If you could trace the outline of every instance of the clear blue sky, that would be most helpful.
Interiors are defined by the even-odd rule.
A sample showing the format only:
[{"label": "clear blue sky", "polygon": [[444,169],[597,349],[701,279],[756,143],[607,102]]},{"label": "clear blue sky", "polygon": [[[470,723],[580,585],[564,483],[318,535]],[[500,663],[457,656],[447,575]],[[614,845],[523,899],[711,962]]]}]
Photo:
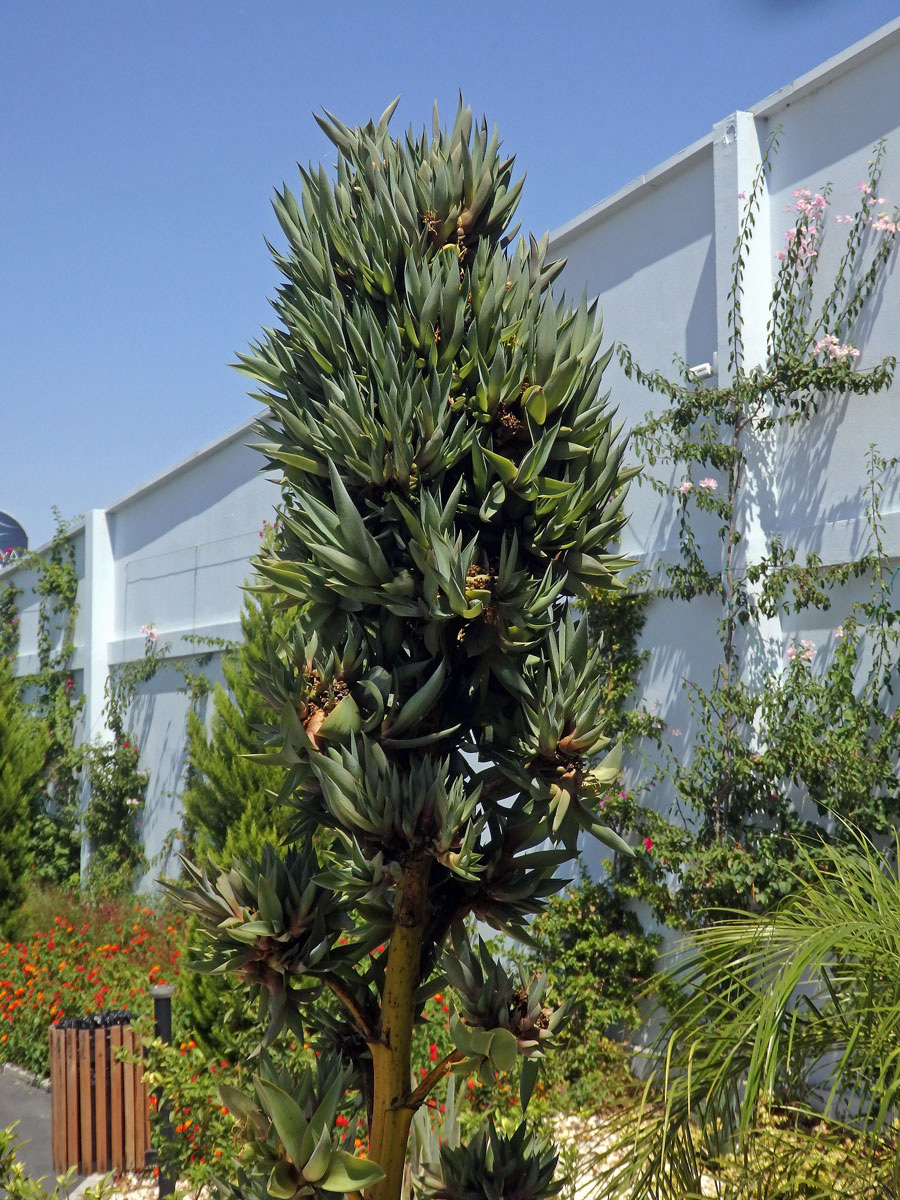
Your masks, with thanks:
[{"label": "clear blue sky", "polygon": [[521,215],[527,229],[555,228],[710,130],[715,121],[762,98],[899,15],[897,0],[569,0],[435,4],[349,0],[4,0],[0,41],[0,506],[23,522],[35,547],[52,533],[51,504],[70,517],[107,504],[254,413],[242,377],[226,366],[269,317],[268,299],[277,282],[263,239],[278,237],[269,202],[273,186],[296,180],[296,162],[332,158],[310,112],[324,106],[351,124],[377,114],[398,91],[404,93],[394,128],[428,122],[434,97],[450,118],[460,87],[475,110],[497,121],[505,145],[528,175]]}]

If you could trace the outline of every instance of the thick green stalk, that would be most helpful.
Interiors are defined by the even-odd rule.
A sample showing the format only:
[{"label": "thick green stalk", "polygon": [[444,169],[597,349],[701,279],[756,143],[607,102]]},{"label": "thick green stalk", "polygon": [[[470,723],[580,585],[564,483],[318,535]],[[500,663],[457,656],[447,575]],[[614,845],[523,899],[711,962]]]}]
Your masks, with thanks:
[{"label": "thick green stalk", "polygon": [[368,1191],[369,1200],[400,1200],[409,1129],[415,1109],[410,1102],[412,1033],[415,1014],[415,996],[418,984],[427,887],[427,860],[418,860],[408,866],[397,888],[394,913],[394,924],[389,946],[378,1040],[372,1046],[374,1070],[374,1100],[370,1137],[369,1156],[385,1171],[385,1178]]}]

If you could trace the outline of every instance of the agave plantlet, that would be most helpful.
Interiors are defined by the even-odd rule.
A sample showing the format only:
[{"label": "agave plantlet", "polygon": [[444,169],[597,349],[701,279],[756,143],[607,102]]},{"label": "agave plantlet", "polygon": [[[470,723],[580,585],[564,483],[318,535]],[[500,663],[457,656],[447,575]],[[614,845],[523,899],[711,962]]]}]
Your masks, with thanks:
[{"label": "agave plantlet", "polygon": [[[522,184],[493,134],[461,104],[452,128],[392,139],[387,126],[395,104],[375,123],[350,129],[328,114],[319,123],[337,149],[336,174],[302,170],[302,199],[279,191],[274,206],[288,245],[274,256],[284,278],[274,303],[277,321],[239,362],[266,408],[258,447],[282,476],[277,542],[254,563],[280,604],[296,614],[292,630],[258,665],[258,681],[275,714],[261,755],[289,766],[283,797],[297,809],[289,847],[217,878],[192,871],[185,899],[200,916],[212,969],[241,971],[269,1006],[269,1039],[286,1023],[336,1041],[368,1117],[370,1157],[384,1175],[359,1183],[374,1200],[399,1198],[411,1120],[436,1084],[459,1062],[508,1071],[520,1055],[535,1061],[560,1017],[543,1009],[541,985],[515,988],[483,947],[473,954],[466,941],[469,915],[517,936],[560,883],[557,869],[575,854],[582,830],[625,852],[627,845],[598,821],[599,798],[618,774],[615,755],[594,765],[609,743],[593,652],[567,605],[587,588],[612,586],[623,561],[606,550],[623,526],[623,445],[600,384],[606,362],[597,313],[584,298],[574,309],[550,290],[562,264],[547,261],[548,240],[518,240],[510,226]],[[502,1168],[502,1193],[551,1195],[552,1157],[521,1134],[509,1142],[487,1132],[445,1165],[472,1196]],[[444,955],[452,944],[460,961],[447,977],[461,989],[456,1049],[412,1084],[411,1033],[425,1000],[442,983]],[[338,1151],[323,1144],[311,1172],[290,1154],[271,1100],[293,1111],[263,1079],[259,1098],[272,1120],[257,1119],[269,1149],[241,1164],[243,1190],[253,1190],[253,1162],[262,1162],[277,1197],[324,1190],[315,1170]],[[324,985],[341,1001],[343,1016],[323,1018],[311,1003]]]}]

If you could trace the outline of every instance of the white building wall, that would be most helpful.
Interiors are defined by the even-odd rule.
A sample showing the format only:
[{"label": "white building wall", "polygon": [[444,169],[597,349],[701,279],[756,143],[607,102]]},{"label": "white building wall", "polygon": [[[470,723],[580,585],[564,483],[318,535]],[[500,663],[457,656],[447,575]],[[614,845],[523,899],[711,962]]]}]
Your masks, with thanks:
[{"label": "white building wall", "polygon": [[[147,880],[172,867],[173,831],[180,828],[185,759],[185,724],[190,701],[184,690],[183,665],[197,672],[197,655],[207,656],[208,648],[193,638],[240,638],[241,586],[251,573],[250,558],[258,549],[263,520],[271,521],[279,490],[261,470],[265,460],[247,444],[254,440],[250,420],[104,510],[92,510],[71,533],[79,584],[71,673],[76,695],[84,695],[85,705],[77,736],[78,741],[105,740],[109,734],[104,719],[105,686],[110,671],[144,657],[145,639],[140,626],[154,625],[168,650],[168,662],[139,690],[127,722],[140,750],[139,766],[148,772],[149,784],[143,822],[145,852],[154,865]],[[36,671],[39,599],[34,590],[35,571],[13,564],[0,574],[0,584],[12,583],[20,589],[18,675]],[[203,669],[213,681],[221,677],[220,653],[214,649]]]},{"label": "white building wall", "polygon": [[[855,213],[875,143],[884,138],[888,146],[879,193],[893,206],[900,204],[900,19],[748,111],[736,113],[717,124],[711,134],[556,232],[550,251],[569,260],[561,281],[571,295],[597,296],[609,337],[627,343],[641,367],[674,375],[673,355],[691,364],[718,363],[712,384],[725,384],[728,358],[728,313],[734,248],[743,206],[738,193],[750,193],[756,168],[772,134],[778,137],[744,281],[743,313],[748,364],[763,361],[770,298],[785,231],[795,223],[794,188],[832,189],[833,202],[819,266],[821,281],[831,281],[843,249],[845,226],[834,222],[834,214]],[[899,384],[875,398],[828,398],[811,423],[780,431],[768,442],[747,448],[753,470],[746,554],[757,559],[777,533],[801,551],[815,550],[829,563],[848,561],[866,550],[865,465],[870,444],[888,456],[900,453]],[[697,597],[688,604],[663,601],[651,607],[643,639],[652,656],[643,680],[643,700],[683,734],[672,741],[686,756],[692,735],[691,715],[682,683],[687,678],[708,686],[721,652],[716,634],[717,604]],[[644,567],[673,557],[677,536],[674,505],[637,482],[630,493],[632,516],[622,547]],[[900,350],[900,270],[895,259],[855,338],[862,368]],[[832,613],[807,613],[765,630],[775,664],[793,637],[810,637],[826,649],[832,644],[833,630],[860,592],[849,591]],[[626,378],[614,360],[606,380],[628,428],[664,402]],[[887,553],[900,559],[900,471],[890,475],[884,501]],[[711,521],[703,549],[710,564],[722,555]],[[662,789],[655,802],[665,811],[672,800]]]}]

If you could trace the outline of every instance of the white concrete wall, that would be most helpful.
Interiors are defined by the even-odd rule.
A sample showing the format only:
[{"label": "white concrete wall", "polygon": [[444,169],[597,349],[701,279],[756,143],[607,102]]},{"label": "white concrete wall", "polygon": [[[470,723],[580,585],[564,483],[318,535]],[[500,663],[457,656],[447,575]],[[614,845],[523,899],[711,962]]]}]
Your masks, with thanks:
[{"label": "white concrete wall", "polygon": [[[780,131],[745,278],[743,313],[749,363],[763,360],[769,301],[785,230],[795,223],[794,188],[832,189],[833,201],[819,263],[820,280],[830,283],[843,247],[845,226],[834,222],[834,214],[855,213],[875,142],[885,138],[887,149],[879,195],[900,206],[900,20],[746,112],[723,119],[705,138],[556,232],[550,251],[569,260],[561,281],[570,295],[597,297],[610,338],[627,343],[641,367],[671,374],[674,354],[693,364],[718,360],[718,381],[724,384],[728,358],[727,318],[733,251],[742,209],[739,192],[749,192],[765,144],[776,129]],[[815,549],[829,564],[854,558],[866,549],[865,461],[871,443],[887,455],[900,454],[899,384],[873,398],[828,398],[812,422],[781,431],[767,443],[747,448],[753,467],[749,552],[755,559],[777,533],[804,552]],[[650,608],[643,642],[653,653],[643,680],[643,698],[669,726],[681,730],[672,745],[687,755],[693,731],[683,679],[708,685],[720,654],[714,625],[720,614],[715,603],[700,597],[687,604],[662,601]],[[644,565],[672,558],[677,536],[673,505],[638,483],[630,494],[632,517],[622,548]],[[900,271],[895,256],[882,288],[857,330],[862,368],[900,350]],[[833,630],[858,596],[858,589],[847,592],[831,613],[802,615],[766,629],[771,664],[780,661],[792,637],[810,637],[826,650],[832,644]],[[663,402],[626,378],[614,361],[606,379],[628,428]],[[887,552],[900,560],[900,471],[891,473],[884,499]],[[721,550],[710,522],[703,537],[708,564],[721,560]],[[662,788],[655,802],[666,811],[672,799]]]},{"label": "white concrete wall", "polygon": [[[158,857],[181,822],[181,795],[185,763],[185,723],[189,704],[182,666],[198,671],[197,657],[209,651],[192,638],[240,638],[241,587],[251,572],[249,559],[258,549],[263,520],[271,520],[280,493],[261,470],[265,459],[246,444],[254,440],[250,421],[103,510],[92,510],[72,533],[79,588],[71,674],[76,695],[85,695],[85,706],[77,737],[81,741],[95,741],[109,736],[103,717],[105,685],[110,672],[145,655],[144,625],[156,625],[160,643],[169,645],[167,662],[150,681],[141,685],[127,722],[140,748],[139,765],[150,777],[142,825],[146,855],[157,864],[147,879],[172,866],[171,855]],[[35,572],[13,564],[0,574],[0,586],[10,581],[21,589],[18,675],[36,671],[39,597],[34,592]],[[214,651],[202,670],[213,680],[220,678],[219,652]]]}]

